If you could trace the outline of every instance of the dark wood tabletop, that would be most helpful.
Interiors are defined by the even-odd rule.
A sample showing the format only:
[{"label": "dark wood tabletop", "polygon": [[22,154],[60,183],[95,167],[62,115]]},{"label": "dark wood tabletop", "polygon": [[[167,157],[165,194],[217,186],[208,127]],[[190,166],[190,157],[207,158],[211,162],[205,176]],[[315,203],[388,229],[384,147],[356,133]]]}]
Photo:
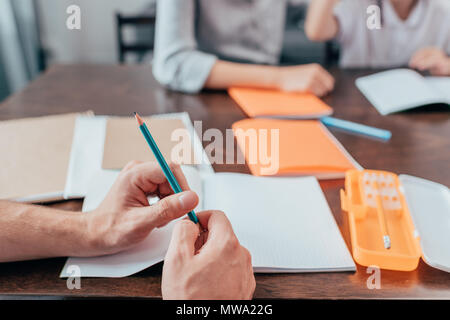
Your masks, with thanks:
[{"label": "dark wood tabletop", "polygon": [[[204,130],[211,128],[228,129],[236,121],[246,117],[233,101],[223,92],[205,92],[198,95],[183,94],[169,91],[160,86],[153,78],[150,66],[62,65],[52,67],[23,90],[0,104],[0,120],[92,110],[99,115],[129,116],[133,110],[143,115],[187,111],[193,121],[202,120]],[[337,117],[391,130],[393,135],[390,141],[384,142],[342,132],[331,130],[353,157],[365,168],[387,170],[398,174],[405,173],[428,179],[450,186],[450,114],[448,107],[434,106],[382,117],[355,87],[354,82],[357,77],[375,72],[368,70],[346,70],[332,69],[337,84],[334,92],[324,99],[333,109]],[[357,265],[357,272],[337,273],[269,274],[256,274],[255,298],[441,298],[450,299],[450,274],[430,267],[421,260],[417,269],[412,272],[381,271],[381,289],[368,289],[367,282],[369,275],[365,267]],[[66,258],[40,260],[0,264],[0,298],[13,295],[65,297],[130,297],[161,298],[160,288],[162,263],[129,277],[117,279],[90,278],[81,280],[81,290],[68,290],[66,280],[58,278]],[[350,249],[347,215],[340,210],[339,190],[343,187],[343,180],[331,180],[320,183],[345,240]],[[82,200],[55,203],[50,206],[70,210],[81,210]],[[248,172],[246,165],[213,165],[216,171]]]}]

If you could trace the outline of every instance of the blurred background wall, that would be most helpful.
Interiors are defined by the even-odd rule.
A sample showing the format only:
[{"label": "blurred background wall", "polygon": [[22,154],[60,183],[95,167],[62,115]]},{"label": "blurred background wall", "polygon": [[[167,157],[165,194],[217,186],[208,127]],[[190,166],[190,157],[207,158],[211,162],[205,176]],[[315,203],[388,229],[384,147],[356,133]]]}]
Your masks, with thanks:
[{"label": "blurred background wall", "polygon": [[[152,52],[153,38],[156,0],[0,0],[0,101],[22,88],[50,65],[57,63],[96,63],[106,64],[127,63],[151,63]],[[330,47],[321,43],[313,43],[306,39],[303,28],[307,0],[295,0],[296,5],[288,8],[284,44],[280,64],[297,64],[315,62],[323,63],[330,54]],[[66,27],[66,21],[69,15],[66,11],[70,5],[78,5],[81,10],[81,30],[71,30]],[[153,17],[153,25],[148,28],[142,28],[142,21],[136,20],[120,29],[123,39],[118,36],[118,13],[128,18]],[[137,53],[126,54],[126,58],[120,59],[119,43],[125,44],[132,43]]]},{"label": "blurred background wall", "polygon": [[38,24],[36,19],[34,2],[30,0],[0,0],[0,100],[9,94],[22,88],[39,73],[39,38]]},{"label": "blurred background wall", "polygon": [[[118,12],[128,15],[134,15],[154,12],[155,4],[156,0],[40,0],[36,0],[40,19],[42,43],[48,53],[48,63],[72,63],[76,62],[91,63],[117,63],[117,42],[115,24],[115,13]],[[81,30],[70,30],[65,27],[67,17],[66,8],[73,4],[78,5],[81,9]]]}]

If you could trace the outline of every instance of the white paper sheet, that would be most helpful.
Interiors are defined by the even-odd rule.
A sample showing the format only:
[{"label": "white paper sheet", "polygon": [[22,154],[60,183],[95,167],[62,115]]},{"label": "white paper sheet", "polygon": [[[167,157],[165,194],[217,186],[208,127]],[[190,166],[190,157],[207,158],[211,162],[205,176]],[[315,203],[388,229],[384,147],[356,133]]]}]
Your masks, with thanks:
[{"label": "white paper sheet", "polygon": [[75,198],[82,198],[86,195],[90,181],[95,173],[101,170],[105,136],[106,122],[107,117],[101,116],[79,116],[76,120],[74,135],[72,146],[70,159],[64,194],[64,199]]}]

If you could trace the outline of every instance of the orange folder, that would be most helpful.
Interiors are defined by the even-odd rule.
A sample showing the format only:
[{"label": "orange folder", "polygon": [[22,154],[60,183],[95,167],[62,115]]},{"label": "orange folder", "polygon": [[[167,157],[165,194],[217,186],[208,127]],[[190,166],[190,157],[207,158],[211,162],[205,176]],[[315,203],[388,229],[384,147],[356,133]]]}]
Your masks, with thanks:
[{"label": "orange folder", "polygon": [[233,98],[244,112],[250,117],[263,117],[280,118],[303,119],[313,119],[331,115],[334,110],[314,95],[307,93],[285,92],[274,90],[247,88],[239,88],[235,87],[228,90],[229,95]]},{"label": "orange folder", "polygon": [[[317,120],[306,120],[302,121],[288,120],[260,119],[246,119],[237,122],[232,125],[233,131],[240,149],[244,156],[252,174],[257,175],[313,175],[320,179],[331,179],[344,177],[347,170],[352,169],[361,169],[360,165],[350,156],[344,148],[325,127]],[[268,167],[273,168],[274,161],[278,161],[277,172],[268,172]],[[278,141],[272,139],[271,130],[278,130]],[[268,164],[267,158],[271,158],[271,165]],[[260,155],[268,154],[265,158]],[[277,142],[278,146],[272,145]]]}]

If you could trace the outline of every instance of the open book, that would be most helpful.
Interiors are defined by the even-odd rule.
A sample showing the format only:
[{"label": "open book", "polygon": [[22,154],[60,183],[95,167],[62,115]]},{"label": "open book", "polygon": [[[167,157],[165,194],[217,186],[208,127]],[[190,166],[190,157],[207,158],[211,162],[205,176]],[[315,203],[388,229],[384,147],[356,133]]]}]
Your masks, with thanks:
[{"label": "open book", "polygon": [[[191,188],[199,194],[200,202],[195,211],[210,209],[222,210],[226,213],[241,244],[251,252],[254,272],[312,272],[355,271],[355,265],[340,232],[318,183],[314,177],[292,178],[276,178],[258,177],[242,174],[229,173],[201,174],[193,166],[184,166],[183,170]],[[123,277],[131,275],[164,260],[165,254],[168,247],[174,222],[162,228],[153,230],[144,241],[127,251],[112,255],[88,258],[68,258],[60,277],[70,277],[70,265],[77,265],[80,269],[82,277]],[[94,178],[83,207],[83,212],[95,209],[103,199],[119,172],[103,170]]]},{"label": "open book", "polygon": [[[102,169],[120,169],[130,160],[152,160],[152,153],[145,144],[145,141],[137,128],[135,119],[131,117],[95,116],[78,116],[75,125],[75,129],[67,172],[67,179],[64,191],[64,198],[83,198],[87,193],[92,176]],[[199,140],[188,114],[184,113],[159,114],[146,118],[156,126],[151,128],[155,138],[164,137],[159,139],[158,144],[168,158],[167,153],[173,145],[169,139],[174,128],[183,125],[190,136],[194,159],[203,159],[197,166],[201,171],[214,172]]]},{"label": "open book", "polygon": [[356,85],[359,89],[381,114],[384,115],[426,105],[435,104],[450,104],[450,77],[424,77],[415,71],[408,69],[396,69],[358,78],[356,81]]},{"label": "open book", "polygon": [[38,202],[62,200],[67,179],[67,175],[76,120],[80,116],[88,118],[92,117],[92,112],[87,112],[83,114],[78,113],[44,116],[32,118],[17,119],[0,122],[0,199],[5,199],[26,202]]}]

